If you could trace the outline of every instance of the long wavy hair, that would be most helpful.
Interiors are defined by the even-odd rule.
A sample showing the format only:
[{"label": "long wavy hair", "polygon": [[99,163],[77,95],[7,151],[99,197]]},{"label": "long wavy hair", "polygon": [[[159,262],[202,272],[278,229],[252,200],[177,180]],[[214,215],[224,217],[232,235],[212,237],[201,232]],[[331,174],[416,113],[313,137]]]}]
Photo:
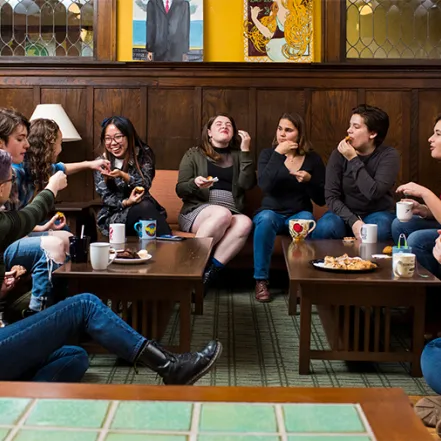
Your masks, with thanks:
[{"label": "long wavy hair", "polygon": [[220,113],[210,118],[204,126],[202,130],[200,149],[202,150],[204,154],[215,161],[219,160],[220,156],[213,148],[210,137],[208,133],[217,117],[221,116],[229,119],[232,125],[233,131],[233,135],[228,146],[232,149],[240,150],[241,139],[238,133],[237,125],[234,120],[229,114],[224,113]]},{"label": "long wavy hair", "polygon": [[28,178],[32,183],[35,189],[36,194],[45,188],[52,173],[52,165],[54,161],[54,146],[60,131],[58,124],[52,120],[39,118],[32,121],[30,125],[28,140],[30,146],[26,153],[23,165]]},{"label": "long wavy hair", "polygon": [[[278,123],[283,119],[289,120],[294,126],[298,132],[298,136],[297,143],[298,145],[297,154],[304,155],[313,149],[311,143],[307,137],[306,130],[306,126],[304,120],[300,114],[296,113],[283,113],[278,120]],[[272,146],[275,147],[278,145],[277,140],[277,136],[275,136],[273,140]]]},{"label": "long wavy hair", "polygon": [[29,133],[29,122],[26,117],[14,109],[6,108],[0,108],[0,139],[6,144],[8,143],[9,137],[15,130],[20,125],[24,126]]},{"label": "long wavy hair", "polygon": [[[132,160],[139,174],[146,180],[146,177],[144,177],[138,160],[139,152],[137,153],[138,148],[142,153],[153,165],[153,171],[155,168],[155,156],[153,150],[140,138],[135,129],[132,122],[128,118],[121,116],[113,116],[103,120],[101,124],[102,129],[100,137],[100,152],[104,157],[110,161],[112,170],[114,167],[116,157],[106,149],[104,140],[107,127],[110,125],[115,125],[120,132],[127,138],[128,147],[123,162],[122,171],[127,172],[130,160]],[[110,177],[104,177],[105,180],[108,186],[113,182],[114,184],[114,179]],[[150,178],[153,179],[154,175]]]}]

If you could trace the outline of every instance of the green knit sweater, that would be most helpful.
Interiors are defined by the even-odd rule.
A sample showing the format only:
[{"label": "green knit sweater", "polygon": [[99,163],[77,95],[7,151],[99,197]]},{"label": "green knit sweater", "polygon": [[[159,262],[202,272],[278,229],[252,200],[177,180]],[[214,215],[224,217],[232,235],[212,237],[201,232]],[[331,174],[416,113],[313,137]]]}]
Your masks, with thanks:
[{"label": "green knit sweater", "polygon": [[32,231],[34,227],[46,219],[54,204],[55,198],[53,193],[49,190],[43,190],[35,197],[33,201],[24,208],[18,211],[12,211],[8,212],[0,211],[0,281],[3,280],[5,271],[3,259],[3,255],[6,248],[12,243],[25,236]]},{"label": "green knit sweater", "polygon": [[[186,214],[203,204],[208,202],[209,198],[209,189],[204,189],[200,188],[194,183],[194,179],[198,176],[207,176],[207,156],[197,147],[191,147],[185,154],[180,163],[178,181],[176,188],[176,193],[183,201],[183,206],[181,210],[181,214]],[[233,159],[233,173],[232,192],[237,210],[238,209],[241,213],[244,207],[245,191],[254,187],[256,183],[256,174],[251,152],[247,152],[236,150],[231,151]]]}]

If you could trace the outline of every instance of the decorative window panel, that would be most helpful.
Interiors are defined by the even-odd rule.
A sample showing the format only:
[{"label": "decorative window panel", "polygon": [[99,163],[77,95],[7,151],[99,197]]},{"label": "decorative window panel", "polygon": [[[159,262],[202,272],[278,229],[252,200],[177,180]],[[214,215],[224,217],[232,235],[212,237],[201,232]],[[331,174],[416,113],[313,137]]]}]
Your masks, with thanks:
[{"label": "decorative window panel", "polygon": [[94,0],[0,0],[0,56],[6,57],[15,56],[74,57],[93,57],[94,13]]},{"label": "decorative window panel", "polygon": [[441,59],[441,0],[346,0],[346,58],[354,59]]}]

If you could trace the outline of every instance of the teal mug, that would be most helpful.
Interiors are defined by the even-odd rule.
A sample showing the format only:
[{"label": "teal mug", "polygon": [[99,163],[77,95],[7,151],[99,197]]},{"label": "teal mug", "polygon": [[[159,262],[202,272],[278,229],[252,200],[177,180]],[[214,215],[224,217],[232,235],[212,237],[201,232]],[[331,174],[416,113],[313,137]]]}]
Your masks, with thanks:
[{"label": "teal mug", "polygon": [[139,238],[143,240],[148,239],[156,239],[156,220],[152,219],[148,219],[150,220],[141,220],[137,222],[134,226],[134,228],[137,233]]}]

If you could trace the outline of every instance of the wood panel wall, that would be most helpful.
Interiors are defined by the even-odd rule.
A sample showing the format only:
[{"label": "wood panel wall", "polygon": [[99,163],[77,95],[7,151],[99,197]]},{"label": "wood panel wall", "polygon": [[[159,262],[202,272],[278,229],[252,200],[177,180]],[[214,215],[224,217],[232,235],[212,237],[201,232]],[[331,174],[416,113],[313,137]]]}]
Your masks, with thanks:
[{"label": "wood panel wall", "polygon": [[[235,118],[240,128],[248,131],[252,138],[252,147],[256,160],[261,150],[271,145],[279,115],[284,112],[299,112],[305,117],[309,135],[317,152],[326,160],[339,141],[344,137],[352,108],[363,102],[381,107],[389,113],[391,124],[386,142],[400,151],[402,160],[400,182],[414,180],[441,193],[441,166],[431,159],[427,139],[432,133],[434,117],[441,112],[441,67],[393,66],[327,65],[289,66],[277,64],[207,63],[180,65],[165,64],[149,65],[134,63],[67,65],[69,66],[11,64],[0,68],[0,105],[15,107],[29,117],[38,103],[61,103],[83,138],[81,142],[65,143],[61,159],[67,162],[95,158],[100,132],[100,121],[113,114],[126,116],[132,120],[139,133],[155,149],[158,169],[177,169],[184,152],[199,141],[202,125],[213,114],[226,111]],[[84,173],[70,179],[70,186],[62,195],[62,201],[87,201],[95,198],[92,175]]]}]

